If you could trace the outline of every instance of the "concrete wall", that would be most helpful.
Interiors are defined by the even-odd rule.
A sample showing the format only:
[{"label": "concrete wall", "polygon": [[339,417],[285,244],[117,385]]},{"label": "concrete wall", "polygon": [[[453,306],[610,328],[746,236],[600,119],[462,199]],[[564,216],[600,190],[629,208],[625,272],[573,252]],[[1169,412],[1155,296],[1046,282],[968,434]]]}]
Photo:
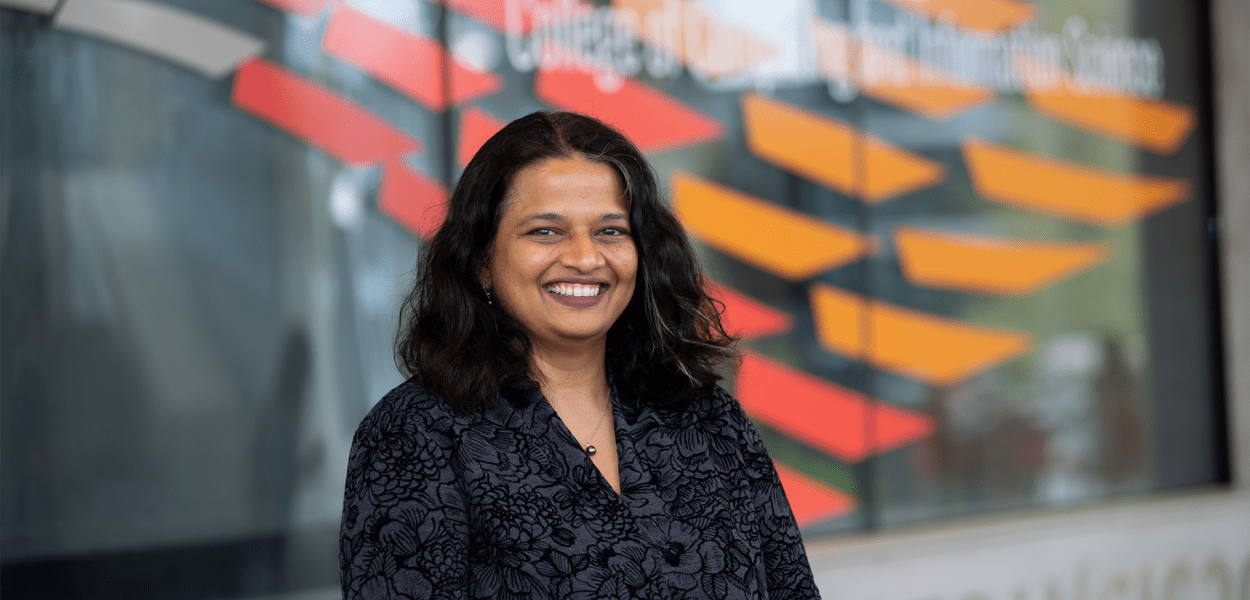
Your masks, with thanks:
[{"label": "concrete wall", "polygon": [[900,535],[844,540],[808,548],[821,592],[825,600],[1122,600],[1246,600],[1250,591],[1250,496],[1243,492],[1208,493],[1021,519],[1012,518]]}]

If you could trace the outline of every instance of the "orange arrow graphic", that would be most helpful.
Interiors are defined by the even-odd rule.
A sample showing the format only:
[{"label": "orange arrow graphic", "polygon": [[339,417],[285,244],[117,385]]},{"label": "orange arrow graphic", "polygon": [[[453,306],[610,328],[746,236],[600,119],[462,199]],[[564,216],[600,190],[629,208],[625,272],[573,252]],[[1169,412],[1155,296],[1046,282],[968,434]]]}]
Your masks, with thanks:
[{"label": "orange arrow graphic", "polygon": [[849,125],[776,100],[753,94],[745,94],[742,99],[744,125],[748,148],[758,157],[848,195],[870,202],[879,202],[938,183],[944,179],[944,169],[940,164],[897,147],[877,137],[864,134]]},{"label": "orange arrow graphic", "polygon": [[1099,243],[1067,243],[1008,239],[941,232],[909,227],[898,227],[894,234],[895,247],[905,276],[914,284],[955,290],[1021,297],[1069,275],[1105,260],[1107,256],[1107,245]]},{"label": "orange arrow graphic", "polygon": [[1031,336],[1018,332],[981,327],[877,301],[868,301],[856,295],[822,284],[816,284],[809,288],[818,341],[827,349],[876,366],[905,374],[933,385],[948,386],[1027,351],[1031,345]]},{"label": "orange arrow graphic", "polygon": [[707,244],[737,258],[789,280],[797,281],[809,278],[821,272],[858,259],[869,251],[870,243],[852,230],[836,226],[804,214],[784,208],[688,174],[678,173],[672,177],[673,207],[690,234]]},{"label": "orange arrow graphic", "polygon": [[1036,8],[1030,3],[1017,0],[885,0],[899,7],[919,13],[931,19],[947,19],[956,27],[992,32],[1004,31],[1034,18]]},{"label": "orange arrow graphic", "polygon": [[1116,173],[1026,152],[974,139],[966,139],[961,146],[974,187],[980,195],[991,201],[1103,226],[1120,225],[1184,200],[1189,194],[1189,186],[1185,180]]},{"label": "orange arrow graphic", "polygon": [[840,25],[820,19],[814,19],[813,26],[819,68],[826,79],[850,81],[855,83],[865,95],[935,120],[944,120],[972,107],[992,101],[995,93],[988,86],[961,82],[951,75],[883,46],[862,42],[848,29]]},{"label": "orange arrow graphic", "polygon": [[1024,55],[1016,58],[1017,69],[1021,74],[1027,100],[1036,111],[1048,117],[1075,127],[1163,154],[1173,154],[1188,137],[1197,122],[1193,107],[1165,100],[1141,97],[1110,89],[1094,88],[1084,91],[1075,90],[1073,74],[1067,71],[1055,71]]}]

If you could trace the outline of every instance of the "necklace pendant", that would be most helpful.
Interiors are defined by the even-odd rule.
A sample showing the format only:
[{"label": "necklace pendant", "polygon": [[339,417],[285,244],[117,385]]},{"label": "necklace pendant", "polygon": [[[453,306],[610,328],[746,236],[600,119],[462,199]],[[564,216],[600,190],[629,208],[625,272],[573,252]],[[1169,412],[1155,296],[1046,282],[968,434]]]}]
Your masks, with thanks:
[{"label": "necklace pendant", "polygon": [[590,445],[588,444],[585,449],[586,452],[588,456],[593,456],[596,454],[597,450],[594,445]]}]

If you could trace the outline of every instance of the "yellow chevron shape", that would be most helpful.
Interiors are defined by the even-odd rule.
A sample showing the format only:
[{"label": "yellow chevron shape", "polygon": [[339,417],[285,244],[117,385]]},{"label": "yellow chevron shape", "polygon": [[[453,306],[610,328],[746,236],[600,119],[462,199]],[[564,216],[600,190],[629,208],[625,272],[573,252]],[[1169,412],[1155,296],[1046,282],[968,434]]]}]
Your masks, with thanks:
[{"label": "yellow chevron shape", "polygon": [[1074,243],[1024,240],[942,232],[910,227],[898,227],[894,233],[894,243],[904,275],[913,284],[946,289],[1009,296],[1023,296],[1105,260],[1108,256],[1107,245],[1100,243]]},{"label": "yellow chevron shape", "polygon": [[1018,332],[982,327],[877,301],[866,300],[859,296],[824,284],[815,284],[809,289],[818,342],[826,349],[881,368],[901,373],[936,386],[949,386],[1027,351],[1031,346],[1031,336]]},{"label": "yellow chevron shape", "polygon": [[1030,153],[975,139],[966,139],[961,146],[972,182],[981,196],[994,202],[1103,226],[1120,225],[1184,200],[1189,194],[1188,182],[1184,180],[1106,171],[1071,162]]},{"label": "yellow chevron shape", "polygon": [[793,281],[800,281],[840,265],[856,260],[870,251],[872,243],[851,229],[840,227],[689,174],[677,173],[672,178],[673,203],[675,211],[691,235],[712,247],[783,278]]},{"label": "yellow chevron shape", "polygon": [[865,201],[875,203],[939,183],[944,179],[945,171],[939,163],[909,152],[876,137],[862,133],[850,125],[777,100],[754,94],[745,94],[742,99],[745,134],[749,150],[760,158],[816,182]]}]

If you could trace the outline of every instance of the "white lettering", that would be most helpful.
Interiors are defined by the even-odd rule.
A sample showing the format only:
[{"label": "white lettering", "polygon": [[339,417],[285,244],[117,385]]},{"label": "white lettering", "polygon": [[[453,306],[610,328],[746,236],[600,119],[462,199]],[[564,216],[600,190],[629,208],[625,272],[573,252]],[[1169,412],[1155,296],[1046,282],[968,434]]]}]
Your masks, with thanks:
[{"label": "white lettering", "polygon": [[516,71],[527,72],[533,70],[537,63],[536,53],[533,49],[532,37],[530,47],[526,47],[523,37],[523,13],[525,9],[523,4],[527,4],[533,0],[505,0],[505,44],[507,56],[510,64]]},{"label": "white lettering", "polygon": [[[1080,94],[1127,94],[1154,98],[1162,95],[1164,58],[1160,44],[1155,39],[1112,36],[1102,28],[1094,32],[1081,17],[1069,17],[1058,34],[1041,32],[1035,22],[994,36],[960,30],[943,14],[935,22],[902,12],[887,22],[873,22],[866,11],[857,11],[855,24],[844,34],[816,31],[821,54],[810,69],[810,76],[828,80],[831,96],[840,101],[852,100],[861,85],[930,85],[943,82],[982,86],[1004,92],[1017,92],[1024,88],[1045,91],[1065,88]],[[772,86],[775,68],[756,69],[772,50],[742,29],[720,21],[710,9],[689,0],[665,0],[661,6],[642,15],[632,8],[589,7],[574,0],[505,0],[505,49],[510,65],[518,71],[573,69],[596,76],[597,81],[614,81],[644,73],[655,79],[676,77],[684,60],[695,80],[709,84],[731,74],[743,87]]]}]

